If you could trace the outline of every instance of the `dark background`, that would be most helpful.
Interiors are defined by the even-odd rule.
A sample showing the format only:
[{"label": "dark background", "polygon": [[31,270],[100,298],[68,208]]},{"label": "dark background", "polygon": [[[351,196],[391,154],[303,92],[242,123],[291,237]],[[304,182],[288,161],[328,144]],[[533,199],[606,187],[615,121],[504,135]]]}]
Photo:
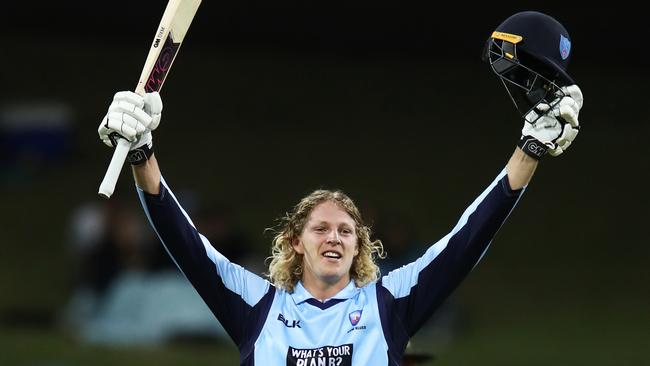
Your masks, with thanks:
[{"label": "dark background", "polygon": [[[648,71],[646,13],[622,2],[599,7],[568,3],[504,2],[476,5],[466,2],[422,5],[416,2],[376,1],[335,2],[245,1],[224,3],[205,0],[199,10],[163,90],[164,118],[153,140],[165,178],[187,206],[216,204],[229,207],[261,261],[269,252],[270,238],[262,232],[304,195],[316,188],[339,188],[349,193],[380,232],[381,217],[399,217],[414,228],[414,246],[424,248],[448,232],[464,209],[507,163],[522,126],[501,85],[479,56],[485,40],[502,20],[520,10],[540,10],[561,21],[572,35],[572,61],[569,71],[585,94],[580,135],[566,155],[544,158],[533,182],[479,266],[452,296],[463,314],[460,329],[442,348],[430,332],[414,338],[415,351],[436,354],[435,365],[646,364],[650,345],[648,218]],[[69,249],[71,215],[85,204],[107,205],[95,195],[112,152],[97,139],[96,129],[115,91],[134,88],[165,3],[161,1],[59,2],[14,3],[0,16],[3,42],[0,101],[3,113],[0,184],[0,365],[170,364],[236,364],[236,349],[231,343],[115,348],[84,343],[58,326],[60,313],[72,292],[77,265]],[[24,137],[7,123],[15,110],[33,110],[44,105],[62,112],[65,128]],[[137,209],[138,204],[128,172],[125,168],[113,199]]]}]

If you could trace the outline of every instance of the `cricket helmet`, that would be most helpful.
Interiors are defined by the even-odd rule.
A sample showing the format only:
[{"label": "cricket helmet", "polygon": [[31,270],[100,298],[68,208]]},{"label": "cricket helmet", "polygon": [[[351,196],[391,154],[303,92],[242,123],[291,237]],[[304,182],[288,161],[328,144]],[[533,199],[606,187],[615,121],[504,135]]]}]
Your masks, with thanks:
[{"label": "cricket helmet", "polygon": [[540,103],[552,104],[553,101],[564,96],[560,87],[576,84],[566,71],[571,57],[571,39],[568,32],[563,25],[549,15],[534,11],[525,11],[514,14],[501,23],[487,40],[484,52],[484,60],[489,63],[492,69],[502,82],[515,105],[521,114],[525,116]]}]

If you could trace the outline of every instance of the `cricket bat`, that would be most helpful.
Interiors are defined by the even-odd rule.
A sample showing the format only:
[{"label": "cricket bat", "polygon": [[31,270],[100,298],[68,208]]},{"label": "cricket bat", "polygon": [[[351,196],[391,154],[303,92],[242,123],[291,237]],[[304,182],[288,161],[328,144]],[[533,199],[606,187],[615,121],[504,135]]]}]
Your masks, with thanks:
[{"label": "cricket bat", "polygon": [[[143,96],[146,92],[160,91],[185,36],[202,0],[169,0],[152,43],[139,80],[135,92]],[[114,191],[119,176],[130,148],[130,144],[126,139],[120,138],[116,147],[109,165],[98,192],[101,197],[110,198]]]}]

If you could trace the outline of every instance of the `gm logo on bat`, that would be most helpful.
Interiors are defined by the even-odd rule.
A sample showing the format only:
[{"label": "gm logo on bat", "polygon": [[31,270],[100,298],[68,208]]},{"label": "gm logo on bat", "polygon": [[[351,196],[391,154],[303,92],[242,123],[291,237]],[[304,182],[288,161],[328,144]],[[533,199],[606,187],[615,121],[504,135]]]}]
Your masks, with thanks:
[{"label": "gm logo on bat", "polygon": [[157,48],[159,45],[164,33],[165,29],[165,27],[161,26],[159,29],[159,30],[154,41],[153,48]]}]

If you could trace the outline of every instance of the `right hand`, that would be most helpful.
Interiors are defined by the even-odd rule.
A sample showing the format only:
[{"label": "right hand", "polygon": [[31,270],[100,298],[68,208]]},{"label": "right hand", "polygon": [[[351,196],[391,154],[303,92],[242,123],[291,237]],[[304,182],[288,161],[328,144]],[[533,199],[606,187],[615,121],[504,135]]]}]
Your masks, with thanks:
[{"label": "right hand", "polygon": [[117,144],[117,139],[121,137],[131,142],[131,150],[147,144],[151,149],[152,143],[152,137],[151,132],[157,128],[160,122],[162,109],[163,108],[162,101],[158,92],[147,93],[143,96],[130,91],[121,91],[116,93],[106,115],[101,122],[98,128],[98,133],[102,141],[109,147],[115,147]]}]

